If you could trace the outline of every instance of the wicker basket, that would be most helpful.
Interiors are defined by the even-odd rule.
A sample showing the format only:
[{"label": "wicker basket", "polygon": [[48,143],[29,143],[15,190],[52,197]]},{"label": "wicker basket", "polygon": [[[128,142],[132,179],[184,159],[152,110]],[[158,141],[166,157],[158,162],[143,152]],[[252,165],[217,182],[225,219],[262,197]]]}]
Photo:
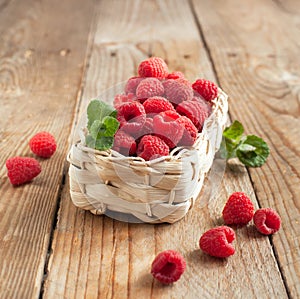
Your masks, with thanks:
[{"label": "wicker basket", "polygon": [[68,159],[70,163],[69,173],[70,181],[70,192],[73,203],[78,207],[97,215],[106,214],[110,211],[117,214],[132,215],[141,222],[159,223],[163,222],[174,223],[183,217],[193,205],[201,190],[205,176],[213,163],[215,153],[219,148],[222,138],[222,134],[227,118],[228,107],[227,96],[223,91],[219,89],[219,96],[214,102],[212,115],[204,122],[203,131],[199,135],[194,146],[187,148],[175,148],[168,156],[149,161],[136,157],[126,157],[112,150],[104,151],[99,151],[86,147],[84,143],[85,137],[84,129],[81,130],[81,140],[74,144],[69,152]]}]

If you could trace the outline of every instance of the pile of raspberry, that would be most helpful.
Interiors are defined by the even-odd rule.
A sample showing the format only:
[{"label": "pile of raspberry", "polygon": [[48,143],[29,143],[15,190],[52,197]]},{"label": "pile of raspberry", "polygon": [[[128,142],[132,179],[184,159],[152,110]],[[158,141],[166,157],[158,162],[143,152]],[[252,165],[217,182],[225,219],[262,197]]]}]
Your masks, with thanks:
[{"label": "pile of raspberry", "polygon": [[119,131],[114,135],[114,144],[113,149],[126,156],[136,156],[141,157],[146,160],[151,160],[163,156],[167,156],[174,147],[181,146],[193,146],[196,140],[198,135],[202,130],[204,122],[211,114],[214,99],[218,96],[218,88],[214,83],[204,79],[198,79],[194,83],[190,83],[181,72],[174,72],[170,73],[167,65],[163,59],[158,57],[152,57],[141,62],[138,68],[138,76],[130,78],[127,82],[123,93],[115,96],[114,101],[114,106],[117,111],[117,118],[120,123]]}]

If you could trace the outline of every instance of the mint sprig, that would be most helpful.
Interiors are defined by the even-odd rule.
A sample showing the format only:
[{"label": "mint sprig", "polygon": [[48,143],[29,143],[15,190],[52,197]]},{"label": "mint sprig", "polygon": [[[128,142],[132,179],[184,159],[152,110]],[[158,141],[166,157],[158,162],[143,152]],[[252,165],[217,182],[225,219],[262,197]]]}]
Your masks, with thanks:
[{"label": "mint sprig", "polygon": [[245,165],[249,167],[260,167],[265,163],[268,156],[270,152],[269,148],[267,144],[262,138],[252,135],[244,136],[244,130],[243,126],[239,121],[234,121],[231,125],[224,130],[223,135],[223,140],[221,146],[221,152],[222,156],[228,160],[236,157]]},{"label": "mint sprig", "polygon": [[111,106],[101,101],[97,100],[92,100],[89,104],[87,109],[87,113],[88,121],[87,126],[89,133],[86,137],[86,145],[91,148],[99,150],[107,150],[113,146],[114,136],[119,127],[119,123],[116,117],[117,113],[115,109]]}]

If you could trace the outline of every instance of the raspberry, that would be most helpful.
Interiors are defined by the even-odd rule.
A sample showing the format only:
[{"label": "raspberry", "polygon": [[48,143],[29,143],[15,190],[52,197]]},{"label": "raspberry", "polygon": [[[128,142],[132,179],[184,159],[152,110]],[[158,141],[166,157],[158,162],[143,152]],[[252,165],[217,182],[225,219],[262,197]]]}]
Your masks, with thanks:
[{"label": "raspberry", "polygon": [[112,149],[116,151],[125,156],[131,156],[135,154],[136,152],[136,143],[133,137],[129,135],[123,131],[122,130],[118,130],[116,134],[114,136],[114,142],[113,147]]},{"label": "raspberry", "polygon": [[280,217],[276,211],[270,208],[264,208],[257,210],[254,215],[253,220],[256,227],[259,232],[265,235],[269,235],[274,233],[278,231],[279,230],[281,225],[281,221]]},{"label": "raspberry", "polygon": [[158,114],[153,117],[153,129],[155,134],[165,141],[169,148],[172,148],[176,146],[182,137],[184,129],[184,128],[178,119],[181,116],[174,111],[170,110],[169,111],[165,111]]},{"label": "raspberry", "polygon": [[147,78],[142,81],[141,81],[137,87],[136,91],[136,95],[138,99],[146,99],[150,97],[158,96],[162,96],[164,93],[164,88],[162,83],[156,78]]},{"label": "raspberry", "polygon": [[178,280],[184,272],[186,267],[186,263],[182,255],[176,251],[172,250],[167,250],[158,254],[152,263],[151,272],[154,278],[155,278],[162,283],[167,284],[173,283]]},{"label": "raspberry", "polygon": [[168,100],[163,97],[150,97],[152,98],[148,98],[143,104],[144,107],[147,114],[158,113],[169,110],[175,110],[173,106]]},{"label": "raspberry", "polygon": [[124,131],[130,134],[136,134],[143,126],[145,122],[146,117],[145,110],[142,104],[136,101],[132,102],[127,102],[120,106],[119,107],[117,111],[117,119],[120,123],[120,127]]},{"label": "raspberry", "polygon": [[229,257],[235,253],[235,249],[231,243],[235,240],[235,233],[233,229],[227,226],[218,226],[220,227],[213,228],[205,232],[201,237],[199,241],[199,245],[202,251],[203,251],[209,255],[216,257],[223,258]]},{"label": "raspberry", "polygon": [[211,101],[217,97],[218,93],[218,88],[216,84],[208,80],[204,79],[198,79],[192,84],[192,88],[202,97],[207,101]]},{"label": "raspberry", "polygon": [[254,206],[252,202],[249,197],[242,192],[236,192],[231,195],[226,203],[222,213],[225,224],[229,225],[232,224],[240,225],[244,225],[251,221],[253,217],[254,213]]},{"label": "raspberry", "polygon": [[194,96],[192,100],[192,101],[196,101],[200,103],[205,111],[206,111],[208,116],[210,115],[212,111],[212,107],[211,102],[206,101],[200,97],[198,96]]},{"label": "raspberry", "polygon": [[205,119],[209,117],[208,109],[204,105],[197,101],[193,100],[189,101],[186,101],[182,102],[177,106],[176,111],[180,114],[187,117],[191,120],[198,130],[200,133],[202,130]]},{"label": "raspberry", "polygon": [[145,60],[141,62],[138,68],[138,73],[140,77],[147,77],[166,78],[168,75],[168,67],[164,60],[162,58],[156,57],[152,57],[150,58]]},{"label": "raspberry", "polygon": [[155,159],[156,158],[163,156],[167,156],[169,153],[169,148],[167,144],[160,138],[158,136],[146,135],[141,138],[137,150],[137,155],[142,158],[146,160],[146,161]]},{"label": "raspberry", "polygon": [[123,104],[127,102],[131,102],[136,100],[135,95],[133,93],[129,93],[127,94],[118,94],[114,97],[113,106],[117,109]]},{"label": "raspberry", "polygon": [[124,89],[126,94],[132,93],[133,94],[137,93],[136,92],[136,89],[139,84],[144,78],[138,77],[132,77],[130,78],[129,78],[126,84]]},{"label": "raspberry", "polygon": [[179,78],[177,79],[176,80],[176,81],[187,86],[192,89],[192,84],[185,78]]},{"label": "raspberry", "polygon": [[48,158],[52,156],[56,150],[56,142],[54,136],[47,132],[39,132],[31,138],[29,142],[29,146],[32,152],[36,154],[38,156],[44,158]]},{"label": "raspberry", "polygon": [[6,162],[6,166],[8,171],[7,175],[13,185],[20,185],[22,184],[30,181],[38,175],[41,171],[41,167],[39,163],[36,159],[27,157],[21,157],[17,156],[15,157],[9,158]]},{"label": "raspberry", "polygon": [[152,134],[153,132],[153,118],[147,116],[146,120],[143,127],[142,127],[141,131],[140,136]]},{"label": "raspberry", "polygon": [[167,77],[167,79],[174,79],[185,78],[183,73],[179,71],[174,71],[176,72],[169,73]]},{"label": "raspberry", "polygon": [[193,96],[193,91],[191,87],[190,87],[186,84],[177,80],[166,80],[163,84],[165,91],[166,98],[172,103],[176,105],[184,101],[192,100]]},{"label": "raspberry", "polygon": [[183,146],[192,146],[196,140],[197,138],[198,131],[197,129],[190,119],[184,116],[181,116],[178,120],[184,127],[184,129],[182,137],[178,144],[178,145]]}]

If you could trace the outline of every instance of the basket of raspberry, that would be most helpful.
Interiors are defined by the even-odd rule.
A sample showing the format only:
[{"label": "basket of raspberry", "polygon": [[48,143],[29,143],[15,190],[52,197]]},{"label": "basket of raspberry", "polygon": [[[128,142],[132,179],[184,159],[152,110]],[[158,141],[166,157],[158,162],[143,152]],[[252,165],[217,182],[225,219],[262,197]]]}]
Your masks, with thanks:
[{"label": "basket of raspberry", "polygon": [[138,67],[138,76],[131,78],[123,84],[114,87],[88,104],[84,125],[78,128],[79,138],[74,142],[68,155],[70,184],[70,192],[73,203],[78,207],[87,210],[97,215],[124,215],[124,219],[131,217],[139,222],[158,223],[164,222],[173,223],[184,217],[196,200],[202,188],[205,176],[210,170],[215,154],[219,149],[227,117],[228,108],[227,95],[212,82],[204,79],[198,79],[193,83],[189,82],[181,72],[169,72],[168,67],[164,60],[158,57],[153,57],[141,62]]}]

